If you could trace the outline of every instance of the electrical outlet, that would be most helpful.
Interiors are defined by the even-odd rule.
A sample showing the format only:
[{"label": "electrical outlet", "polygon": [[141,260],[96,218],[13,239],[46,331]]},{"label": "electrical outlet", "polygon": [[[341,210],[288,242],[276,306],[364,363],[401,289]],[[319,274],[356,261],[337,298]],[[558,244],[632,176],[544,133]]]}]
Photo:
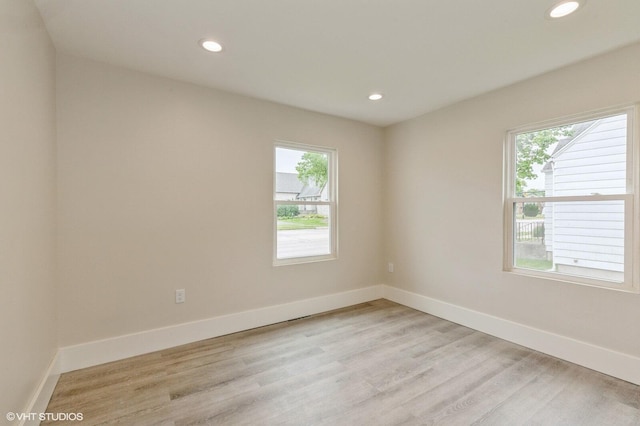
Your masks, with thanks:
[{"label": "electrical outlet", "polygon": [[389,273],[393,273],[394,271],[394,264],[390,262],[388,264],[388,271]]},{"label": "electrical outlet", "polygon": [[175,292],[175,302],[176,304],[180,303],[184,303],[186,299],[186,293],[185,289],[177,289]]}]

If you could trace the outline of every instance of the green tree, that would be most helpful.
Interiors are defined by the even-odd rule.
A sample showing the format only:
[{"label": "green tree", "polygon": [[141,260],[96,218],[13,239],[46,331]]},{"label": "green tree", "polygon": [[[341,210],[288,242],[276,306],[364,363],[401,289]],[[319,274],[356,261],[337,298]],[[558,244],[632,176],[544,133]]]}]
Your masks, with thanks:
[{"label": "green tree", "polygon": [[324,187],[328,179],[328,158],[326,154],[310,152],[305,152],[300,161],[296,166],[296,169],[298,173],[298,179],[305,184],[310,184],[310,181],[313,181],[313,184],[320,188]]},{"label": "green tree", "polygon": [[525,203],[523,206],[523,212],[524,216],[529,217],[535,217],[540,213],[540,209],[538,205],[534,203]]},{"label": "green tree", "polygon": [[538,131],[518,134],[516,137],[516,150],[517,154],[516,169],[516,196],[523,196],[526,189],[526,181],[536,179],[537,175],[533,170],[534,164],[542,165],[548,161],[551,155],[548,151],[549,147],[558,141],[562,137],[570,136],[572,133],[570,126],[564,126],[555,128],[547,129]]}]

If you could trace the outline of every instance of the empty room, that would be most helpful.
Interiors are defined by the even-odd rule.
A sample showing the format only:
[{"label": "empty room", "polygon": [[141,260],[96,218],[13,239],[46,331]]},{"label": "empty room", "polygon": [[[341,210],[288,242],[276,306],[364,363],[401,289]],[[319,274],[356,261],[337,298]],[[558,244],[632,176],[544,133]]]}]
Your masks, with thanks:
[{"label": "empty room", "polygon": [[0,424],[251,425],[640,425],[640,2],[636,0],[394,0],[0,0],[0,281],[4,295],[0,300]]}]

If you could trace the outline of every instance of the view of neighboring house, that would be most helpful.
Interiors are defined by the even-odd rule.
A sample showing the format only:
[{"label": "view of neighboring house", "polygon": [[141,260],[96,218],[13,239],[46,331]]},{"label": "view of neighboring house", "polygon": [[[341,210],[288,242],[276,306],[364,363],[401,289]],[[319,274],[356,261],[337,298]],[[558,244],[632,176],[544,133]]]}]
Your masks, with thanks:
[{"label": "view of neighboring house", "polygon": [[[276,172],[276,182],[275,199],[289,201],[298,200],[302,202],[307,201],[314,201],[327,200],[328,198],[326,185],[320,188],[312,184],[306,184],[300,181],[297,173]],[[324,206],[308,205],[300,204],[300,214],[319,214],[328,215],[328,207]]]},{"label": "view of neighboring house", "polygon": [[[544,209],[545,241],[546,248],[556,271],[620,281],[623,277],[624,253],[624,206],[621,200],[605,201],[565,202],[545,203]],[[559,141],[550,159],[542,170],[545,176],[545,196],[601,195],[625,193],[626,187],[626,115],[605,118],[575,125],[572,136]]]},{"label": "view of neighboring house", "polygon": [[289,201],[298,199],[298,195],[301,193],[304,184],[298,179],[298,173],[292,173],[276,172],[276,181],[275,200],[284,200]]}]

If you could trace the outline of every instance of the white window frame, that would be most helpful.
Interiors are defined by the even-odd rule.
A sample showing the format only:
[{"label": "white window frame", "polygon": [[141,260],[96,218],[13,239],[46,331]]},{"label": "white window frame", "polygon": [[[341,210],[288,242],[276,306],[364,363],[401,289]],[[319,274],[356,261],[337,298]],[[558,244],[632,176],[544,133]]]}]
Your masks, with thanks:
[{"label": "white window frame", "polygon": [[[640,197],[637,193],[640,187],[640,157],[638,123],[638,105],[603,110],[525,126],[508,131],[505,141],[504,158],[504,271],[508,272],[566,282],[636,293],[640,293],[640,214],[633,214],[640,211]],[[515,241],[514,230],[515,226],[514,205],[518,203],[590,201],[605,201],[608,200],[622,200],[625,206],[624,237],[624,278],[622,283],[571,275],[565,273],[534,270],[515,266]],[[517,197],[515,190],[516,156],[515,135],[608,117],[627,114],[627,155],[626,178],[626,193],[613,195],[555,196],[529,197]]]},{"label": "white window frame", "polygon": [[[273,266],[280,266],[334,260],[338,258],[338,186],[337,182],[338,176],[338,154],[337,149],[293,142],[277,140],[274,144],[273,153],[273,249]],[[330,211],[329,223],[330,253],[325,255],[303,256],[279,259],[277,256],[278,243],[277,228],[277,209],[278,205],[301,205],[299,204],[309,205],[328,206]],[[302,202],[299,200],[276,200],[276,148],[290,149],[307,152],[315,152],[327,155],[328,161],[328,201],[312,201],[306,200]]]}]

